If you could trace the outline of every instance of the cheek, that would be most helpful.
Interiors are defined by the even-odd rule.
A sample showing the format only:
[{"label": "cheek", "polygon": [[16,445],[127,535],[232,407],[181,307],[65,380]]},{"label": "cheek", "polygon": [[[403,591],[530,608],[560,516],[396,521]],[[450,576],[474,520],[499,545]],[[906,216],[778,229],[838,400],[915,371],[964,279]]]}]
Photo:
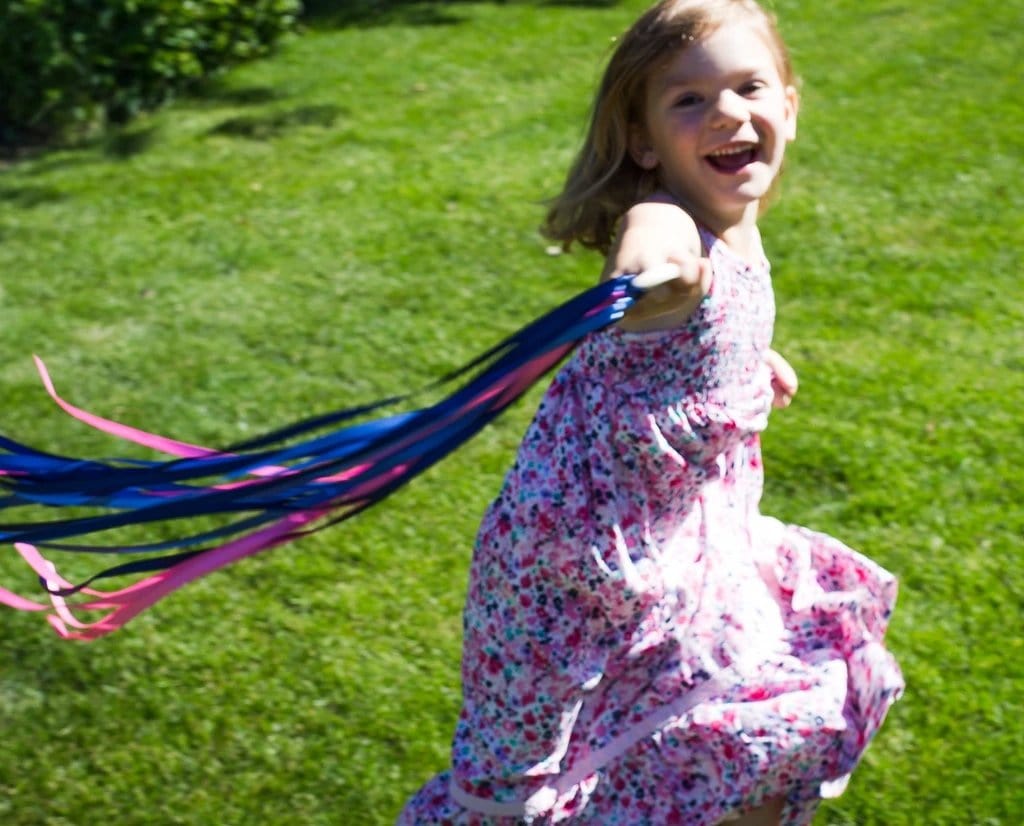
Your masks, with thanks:
[{"label": "cheek", "polygon": [[763,113],[763,125],[772,133],[777,150],[795,138],[795,119],[791,117],[788,108],[783,106],[779,106]]}]

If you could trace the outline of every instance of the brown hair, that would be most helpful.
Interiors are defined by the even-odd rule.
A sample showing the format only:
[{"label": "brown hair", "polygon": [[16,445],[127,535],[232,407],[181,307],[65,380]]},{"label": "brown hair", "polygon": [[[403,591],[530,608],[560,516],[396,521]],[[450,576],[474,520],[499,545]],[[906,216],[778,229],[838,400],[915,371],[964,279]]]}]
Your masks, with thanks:
[{"label": "brown hair", "polygon": [[689,43],[702,38],[726,22],[743,21],[762,26],[784,85],[795,85],[795,77],[787,49],[779,33],[774,16],[753,0],[662,0],[642,15],[618,41],[596,93],[586,138],[569,171],[561,193],[552,200],[541,232],[568,247],[574,242],[607,253],[613,241],[618,220],[632,206],[658,189],[657,175],[637,165],[628,151],[630,126],[643,121],[647,82],[656,68]]}]

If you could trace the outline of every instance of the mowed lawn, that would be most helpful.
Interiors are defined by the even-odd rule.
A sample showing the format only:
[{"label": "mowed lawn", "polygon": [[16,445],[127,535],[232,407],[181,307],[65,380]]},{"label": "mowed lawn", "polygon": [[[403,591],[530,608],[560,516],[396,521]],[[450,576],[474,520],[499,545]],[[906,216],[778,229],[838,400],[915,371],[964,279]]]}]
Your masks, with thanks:
[{"label": "mowed lawn", "polygon": [[[426,384],[596,279],[601,262],[589,254],[552,255],[536,229],[578,143],[594,85],[613,40],[645,2],[347,3],[320,0],[303,30],[269,59],[238,68],[199,93],[103,138],[0,167],[0,433],[49,451],[83,456],[146,455],[64,417],[45,397],[30,358],[41,355],[65,398],[97,413],[188,441],[219,446],[318,413]],[[788,158],[782,198],[763,220],[780,306],[775,344],[801,374],[801,393],[765,434],[768,513],[837,535],[900,575],[901,596],[889,639],[909,686],[843,797],[822,808],[821,826],[1017,826],[1024,821],[1024,472],[1024,292],[1022,288],[1024,113],[1020,91],[1024,12],[1013,3],[778,0],[776,6],[803,80],[800,134]],[[118,824],[391,824],[406,797],[443,766],[459,703],[460,613],[474,532],[540,396],[539,387],[494,426],[387,502],[352,522],[232,567],[181,591],[109,638],[88,645],[60,641],[39,617],[0,609],[0,822],[10,826]],[[31,592],[35,581],[9,547],[0,553],[0,584]],[[61,557],[73,579],[100,569],[107,559]]]}]

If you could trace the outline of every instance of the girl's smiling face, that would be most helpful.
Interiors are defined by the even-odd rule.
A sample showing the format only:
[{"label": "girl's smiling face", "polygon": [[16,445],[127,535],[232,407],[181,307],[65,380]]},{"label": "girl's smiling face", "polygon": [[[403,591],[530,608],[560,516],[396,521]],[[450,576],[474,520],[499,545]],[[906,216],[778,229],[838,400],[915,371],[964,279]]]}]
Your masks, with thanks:
[{"label": "girl's smiling face", "polygon": [[660,183],[688,209],[695,219],[718,232],[747,220],[755,220],[760,200],[767,194],[780,170],[787,142],[795,138],[798,101],[796,89],[783,83],[775,56],[765,37],[752,25],[728,22],[675,54],[648,79],[643,122],[634,125],[630,137],[630,153],[641,167],[658,172]]}]

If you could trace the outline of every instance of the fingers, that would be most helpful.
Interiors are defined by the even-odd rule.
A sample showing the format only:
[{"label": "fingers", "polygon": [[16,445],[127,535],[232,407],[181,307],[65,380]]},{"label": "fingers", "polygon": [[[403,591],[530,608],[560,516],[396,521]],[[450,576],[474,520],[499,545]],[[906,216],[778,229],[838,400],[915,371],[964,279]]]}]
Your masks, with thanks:
[{"label": "fingers", "polygon": [[773,377],[772,382],[773,397],[772,404],[775,409],[786,409],[792,402],[793,398],[793,394],[789,392],[783,387]]},{"label": "fingers", "polygon": [[764,359],[772,373],[771,383],[774,395],[773,404],[776,408],[784,408],[789,406],[798,388],[798,380],[795,371],[786,359],[774,350],[770,349],[765,352]]},{"label": "fingers", "polygon": [[679,265],[672,262],[665,262],[646,269],[633,279],[633,284],[640,289],[649,290],[682,276],[682,269]]},{"label": "fingers", "polygon": [[622,325],[626,330],[648,330],[668,328],[680,324],[688,318],[707,294],[711,279],[710,262],[705,259],[691,258],[682,262],[676,261],[662,262],[646,269],[634,278],[634,283],[644,291],[637,302],[630,308]]},{"label": "fingers", "polygon": [[645,290],[651,290],[658,287],[667,286],[677,291],[691,292],[694,287],[700,287],[702,292],[706,292],[710,282],[710,262],[703,258],[688,258],[681,260],[669,260],[646,267],[636,275],[633,281],[634,285]]}]

